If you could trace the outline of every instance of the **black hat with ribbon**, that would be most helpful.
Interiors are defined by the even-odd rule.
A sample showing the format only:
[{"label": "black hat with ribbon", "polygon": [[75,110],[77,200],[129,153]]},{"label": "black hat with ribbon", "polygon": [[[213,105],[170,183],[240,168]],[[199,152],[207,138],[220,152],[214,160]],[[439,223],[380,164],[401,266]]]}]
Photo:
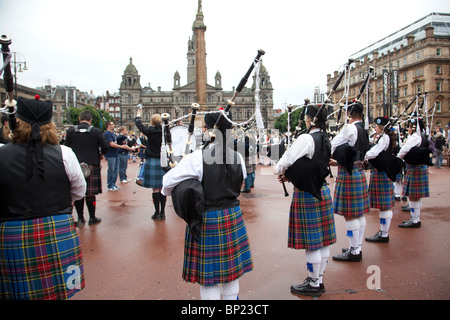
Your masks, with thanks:
[{"label": "black hat with ribbon", "polygon": [[[42,176],[44,176],[44,165],[43,146],[41,142],[40,128],[41,126],[50,122],[52,118],[53,110],[53,105],[51,101],[41,101],[39,95],[35,95],[35,99],[25,99],[21,97],[18,98],[16,116],[23,121],[28,122],[31,126],[31,134],[28,141],[26,157],[27,164],[26,173],[28,181],[33,175],[33,166],[36,166],[38,173]],[[36,154],[37,159],[37,163],[33,163],[33,154]]]},{"label": "black hat with ribbon", "polygon": [[[213,129],[220,115],[220,112],[211,112],[205,114],[204,119],[206,127],[210,129]],[[220,131],[225,132],[225,130],[233,128],[232,127],[232,123],[230,123],[227,119],[223,119],[221,126],[219,129]],[[232,114],[230,111],[227,116],[231,121],[232,119]],[[223,111],[223,108],[218,109]]]},{"label": "black hat with ribbon", "polygon": [[378,117],[374,120],[375,124],[377,124],[381,126],[385,126],[389,121],[390,120],[386,117]]}]

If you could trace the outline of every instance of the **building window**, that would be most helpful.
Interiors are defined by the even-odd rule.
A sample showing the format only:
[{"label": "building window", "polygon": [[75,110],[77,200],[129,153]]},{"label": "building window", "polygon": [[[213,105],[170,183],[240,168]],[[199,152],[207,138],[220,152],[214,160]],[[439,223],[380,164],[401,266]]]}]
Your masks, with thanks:
[{"label": "building window", "polygon": [[441,110],[441,102],[440,101],[436,101],[436,112],[439,112],[440,114]]},{"label": "building window", "polygon": [[436,74],[442,74],[442,67],[440,66],[436,66]]},{"label": "building window", "polygon": [[407,73],[406,71],[403,75],[403,81],[407,81]]},{"label": "building window", "polygon": [[404,90],[404,95],[406,98],[407,94],[407,87],[405,87]]},{"label": "building window", "polygon": [[437,82],[436,85],[436,91],[440,92],[441,90],[441,82]]},{"label": "building window", "polygon": [[437,56],[441,56],[441,48],[436,48],[436,54]]}]

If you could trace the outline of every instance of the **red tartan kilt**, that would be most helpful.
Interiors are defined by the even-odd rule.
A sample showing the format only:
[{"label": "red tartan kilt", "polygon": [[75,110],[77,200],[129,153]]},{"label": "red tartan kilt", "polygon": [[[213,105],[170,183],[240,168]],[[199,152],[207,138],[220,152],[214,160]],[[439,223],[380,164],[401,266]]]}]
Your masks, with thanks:
[{"label": "red tartan kilt", "polygon": [[369,191],[370,207],[379,209],[383,211],[389,210],[394,206],[395,202],[393,183],[387,176],[386,173],[377,171],[376,169],[372,169],[370,176]]},{"label": "red tartan kilt", "polygon": [[102,189],[101,170],[101,166],[95,166],[89,165],[91,172],[90,176],[86,179],[87,185],[86,192],[86,196],[94,196],[98,194],[102,193]]}]

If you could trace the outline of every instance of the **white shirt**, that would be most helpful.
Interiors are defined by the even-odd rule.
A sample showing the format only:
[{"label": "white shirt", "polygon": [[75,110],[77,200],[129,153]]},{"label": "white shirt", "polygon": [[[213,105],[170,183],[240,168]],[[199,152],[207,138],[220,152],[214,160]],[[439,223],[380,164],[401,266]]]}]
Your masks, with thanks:
[{"label": "white shirt", "polygon": [[[373,147],[368,150],[365,156],[365,160],[368,160],[376,158],[381,152],[387,150],[389,146],[390,140],[389,136],[385,134],[382,134],[378,141]],[[375,136],[374,139],[375,140],[378,136]]]},{"label": "white shirt", "polygon": [[[311,159],[314,154],[315,150],[315,146],[313,138],[310,134],[302,134],[295,140],[291,147],[287,149],[275,167],[275,174],[278,175],[284,174],[287,169],[296,161],[304,156],[306,156]],[[318,129],[313,129],[310,133],[321,131]]]},{"label": "white shirt", "polygon": [[418,146],[422,143],[422,139],[420,135],[416,132],[412,133],[407,139],[405,143],[400,150],[397,156],[402,159],[403,159],[406,154],[414,147]]},{"label": "white shirt", "polygon": [[362,122],[360,120],[354,122],[350,124],[345,124],[343,128],[331,141],[331,154],[333,154],[336,148],[341,145],[347,143],[351,146],[354,146],[357,140],[358,135],[358,131],[356,126],[354,125],[358,122]]},{"label": "white shirt", "polygon": [[[163,186],[161,192],[164,196],[169,196],[177,185],[183,181],[189,179],[195,179],[201,182],[203,177],[203,153],[201,149],[196,149],[193,153],[189,154],[182,159],[176,166],[166,173],[163,177]],[[241,166],[244,180],[247,177],[245,163],[241,155],[237,153],[240,159]],[[215,146],[215,143],[211,143],[208,147],[211,148]]]},{"label": "white shirt", "polygon": [[71,191],[72,201],[81,199],[85,196],[86,190],[86,181],[82,172],[80,165],[76,156],[72,149],[66,146],[61,145],[62,155],[64,165],[66,173],[71,184]]}]

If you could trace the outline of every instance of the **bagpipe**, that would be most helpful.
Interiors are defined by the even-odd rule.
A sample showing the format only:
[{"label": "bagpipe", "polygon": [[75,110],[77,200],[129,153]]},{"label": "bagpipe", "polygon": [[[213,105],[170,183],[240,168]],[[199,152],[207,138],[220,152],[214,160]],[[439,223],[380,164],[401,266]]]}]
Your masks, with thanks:
[{"label": "bagpipe", "polygon": [[[298,159],[288,168],[284,174],[287,180],[300,190],[308,192],[320,200],[322,199],[320,190],[326,178],[331,172],[329,168],[318,162],[312,160],[306,157]],[[323,104],[318,105],[317,111],[313,117],[309,127],[301,131],[296,134],[297,139],[301,134],[307,133],[309,134],[312,128],[315,127],[319,119],[319,116],[327,106],[330,100],[331,95],[335,92],[337,88],[346,74],[350,66],[354,61],[353,59],[349,59],[340,75],[332,87]],[[299,119],[299,126],[301,125],[300,121],[303,122],[309,100],[305,100],[305,104]],[[282,177],[278,178],[283,184],[285,196],[289,196],[286,190]]]},{"label": "bagpipe", "polygon": [[8,115],[8,120],[10,135],[12,135],[16,127],[16,105],[17,103],[14,99],[14,83],[12,74],[11,69],[10,62],[12,55],[10,51],[9,46],[12,42],[10,38],[5,35],[1,35],[0,42],[2,50],[3,60],[3,65],[0,71],[0,76],[3,71],[4,87],[6,92],[7,98],[5,102],[5,107],[0,109],[1,112]]}]

